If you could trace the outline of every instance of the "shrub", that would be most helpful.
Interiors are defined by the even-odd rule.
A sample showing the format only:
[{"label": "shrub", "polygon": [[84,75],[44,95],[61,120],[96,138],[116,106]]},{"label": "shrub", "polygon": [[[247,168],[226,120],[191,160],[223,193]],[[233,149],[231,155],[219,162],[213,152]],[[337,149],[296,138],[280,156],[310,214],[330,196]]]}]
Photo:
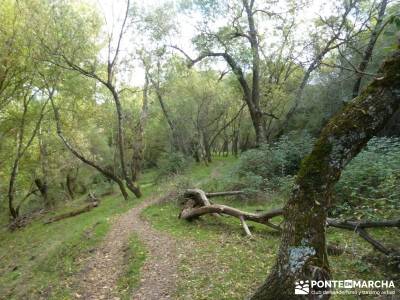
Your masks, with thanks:
[{"label": "shrub", "polygon": [[158,162],[157,164],[159,172],[158,175],[158,179],[160,179],[164,178],[168,176],[181,174],[184,170],[186,170],[191,163],[192,162],[190,158],[185,157],[182,153],[178,152],[171,152],[173,153],[168,153],[164,154]]},{"label": "shrub", "polygon": [[342,216],[356,218],[375,218],[390,217],[394,210],[399,209],[400,189],[400,138],[372,138],[366,147],[357,157],[352,160],[342,173],[341,178],[335,188],[336,206],[331,210],[331,214],[335,216],[341,215]]},{"label": "shrub", "polygon": [[293,181],[293,177],[298,170],[302,158],[311,151],[313,143],[313,139],[309,134],[305,133],[291,132],[289,135],[281,137],[276,143],[265,144],[258,148],[250,150],[242,154],[238,164],[234,171],[239,181],[235,183],[235,187],[240,188],[252,193],[267,192],[274,192],[279,191],[287,193],[291,188]]}]

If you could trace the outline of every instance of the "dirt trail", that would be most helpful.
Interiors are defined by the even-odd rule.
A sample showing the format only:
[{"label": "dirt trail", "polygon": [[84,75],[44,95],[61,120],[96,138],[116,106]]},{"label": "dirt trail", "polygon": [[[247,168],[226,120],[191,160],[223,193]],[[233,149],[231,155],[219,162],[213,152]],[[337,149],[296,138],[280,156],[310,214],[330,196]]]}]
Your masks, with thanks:
[{"label": "dirt trail", "polygon": [[100,246],[90,258],[79,279],[79,287],[75,297],[82,299],[119,299],[116,287],[117,280],[124,268],[123,256],[132,233],[136,233],[140,239],[145,245],[149,253],[141,272],[140,286],[133,294],[131,299],[144,300],[150,300],[171,299],[174,291],[177,275],[177,265],[178,261],[177,246],[175,239],[165,233],[154,230],[148,222],[140,217],[142,210],[151,205],[161,200],[156,199],[149,201],[145,201],[119,217],[113,224],[111,229]]}]

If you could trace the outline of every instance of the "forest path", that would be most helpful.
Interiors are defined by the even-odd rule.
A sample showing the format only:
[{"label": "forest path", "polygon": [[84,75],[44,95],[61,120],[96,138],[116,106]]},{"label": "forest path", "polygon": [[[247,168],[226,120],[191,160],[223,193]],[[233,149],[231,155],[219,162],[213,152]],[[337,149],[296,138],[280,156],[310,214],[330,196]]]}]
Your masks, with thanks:
[{"label": "forest path", "polygon": [[119,299],[117,288],[117,281],[124,269],[124,253],[127,249],[129,241],[132,233],[136,233],[141,241],[144,243],[148,251],[148,256],[141,270],[141,278],[139,287],[134,292],[131,299],[144,300],[150,300],[171,299],[173,293],[176,285],[178,257],[176,240],[170,236],[162,232],[157,231],[153,229],[149,222],[141,218],[140,214],[147,207],[163,200],[166,197],[162,197],[143,202],[117,218],[102,243],[90,258],[80,276],[78,292],[75,295],[76,298],[85,299]]}]

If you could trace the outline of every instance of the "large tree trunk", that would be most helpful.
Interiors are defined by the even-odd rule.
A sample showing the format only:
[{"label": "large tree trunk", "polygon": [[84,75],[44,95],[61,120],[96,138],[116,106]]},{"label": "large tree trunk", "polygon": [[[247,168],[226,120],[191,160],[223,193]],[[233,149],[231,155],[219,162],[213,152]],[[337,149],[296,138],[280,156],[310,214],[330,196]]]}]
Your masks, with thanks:
[{"label": "large tree trunk", "polygon": [[275,265],[264,284],[260,286],[251,299],[255,300],[262,299],[293,299],[295,280],[318,280],[330,278],[330,271],[326,249],[325,231],[326,221],[326,211],[330,204],[332,188],[338,180],[343,169],[352,158],[357,155],[373,135],[380,131],[385,124],[398,108],[400,104],[400,51],[397,51],[394,56],[387,60],[380,69],[383,76],[374,80],[362,93],[334,116],[325,127],[315,145],[311,154],[303,160],[302,165],[296,179],[296,183],[289,200],[284,208],[284,223],[281,243]]}]

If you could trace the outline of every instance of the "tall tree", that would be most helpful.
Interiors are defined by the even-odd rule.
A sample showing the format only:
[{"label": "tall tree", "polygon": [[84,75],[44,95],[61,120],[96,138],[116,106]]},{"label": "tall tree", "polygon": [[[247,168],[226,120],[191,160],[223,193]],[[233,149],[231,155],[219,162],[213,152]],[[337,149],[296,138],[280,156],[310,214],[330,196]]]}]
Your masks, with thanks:
[{"label": "tall tree", "polygon": [[373,136],[380,131],[400,106],[400,45],[394,55],[385,61],[379,71],[381,76],[373,80],[361,94],[347,105],[333,117],[323,129],[319,138],[315,144],[312,153],[304,159],[296,179],[295,186],[290,197],[284,209],[284,221],[281,243],[275,265],[264,284],[260,286],[251,299],[255,300],[262,299],[293,299],[294,282],[301,279],[323,280],[331,278],[326,246],[325,232],[327,208],[331,205],[333,185],[339,180],[342,171],[352,158],[356,156]]},{"label": "tall tree", "polygon": [[[228,10],[233,13],[231,25],[219,28],[219,31],[215,32],[206,27],[200,34],[196,40],[201,54],[196,58],[192,58],[180,48],[176,46],[173,47],[183,53],[189,62],[190,67],[206,58],[211,57],[220,57],[227,63],[231,70],[235,75],[243,93],[243,99],[247,105],[255,132],[257,145],[267,140],[267,136],[263,121],[266,116],[277,118],[272,114],[262,110],[260,99],[260,39],[256,22],[256,14],[262,14],[274,17],[275,13],[256,7],[255,0],[244,0],[233,2],[232,6],[228,5]],[[250,69],[250,74],[245,70],[240,58],[234,55],[235,52],[240,52],[233,46],[237,43],[237,39],[243,39],[250,47],[250,58],[246,63],[246,69]]]},{"label": "tall tree", "polygon": [[[117,146],[119,154],[119,163],[121,170],[121,176],[127,187],[136,197],[140,197],[142,192],[132,176],[128,171],[127,162],[125,155],[125,134],[123,110],[120,96],[121,92],[117,86],[118,83],[116,79],[117,68],[121,53],[121,46],[123,37],[127,30],[129,15],[131,8],[130,1],[127,0],[121,26],[115,41],[113,39],[112,33],[109,34],[107,42],[107,60],[105,66],[98,62],[97,58],[91,58],[84,61],[80,60],[79,52],[87,51],[82,46],[71,40],[72,45],[71,48],[76,47],[75,49],[66,49],[60,46],[64,40],[57,41],[58,36],[64,37],[57,30],[64,30],[62,21],[66,21],[66,16],[62,15],[63,18],[58,18],[57,13],[52,16],[55,24],[55,35],[56,42],[49,44],[42,36],[42,45],[48,49],[51,63],[63,69],[74,71],[88,78],[93,79],[108,90],[112,97],[116,111],[117,135]],[[96,170],[100,171],[105,169],[97,165]],[[110,177],[110,174],[103,173],[107,178],[112,178],[116,176]],[[87,163],[87,157],[83,162]],[[58,8],[63,10],[63,7]],[[76,151],[71,153],[77,153]]]}]

